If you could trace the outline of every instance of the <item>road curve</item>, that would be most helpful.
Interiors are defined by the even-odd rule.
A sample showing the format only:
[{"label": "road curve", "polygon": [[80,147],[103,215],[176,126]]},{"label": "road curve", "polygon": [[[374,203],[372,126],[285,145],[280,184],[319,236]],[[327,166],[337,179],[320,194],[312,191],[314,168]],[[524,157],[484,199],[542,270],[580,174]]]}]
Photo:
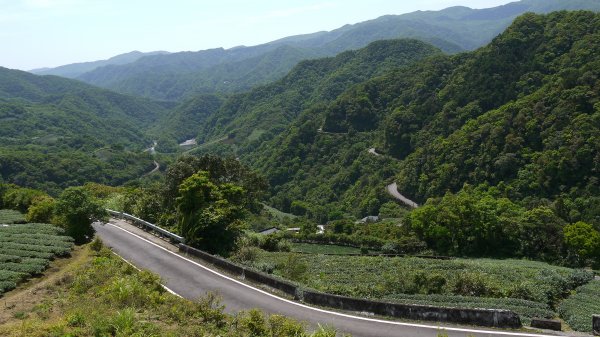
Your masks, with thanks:
[{"label": "road curve", "polygon": [[[374,319],[346,314],[310,307],[300,303],[281,298],[243,283],[233,278],[221,274],[158,245],[142,237],[110,223],[102,225],[97,223],[94,227],[104,243],[123,258],[139,268],[147,269],[161,276],[166,287],[181,296],[192,300],[202,296],[207,292],[214,292],[221,296],[227,312],[235,312],[246,309],[259,308],[270,313],[285,315],[308,323],[314,327],[318,324],[335,326],[340,332],[350,333],[354,336],[372,337],[395,337],[399,336],[418,337],[435,337],[440,330],[438,325],[416,324]],[[442,327],[449,336],[456,337],[474,336],[479,337],[531,336],[540,337],[544,335],[515,332],[491,331],[480,329],[449,327]]]},{"label": "road curve", "polygon": [[398,192],[397,185],[398,184],[395,182],[386,186],[386,189],[390,195],[408,206],[412,208],[418,208],[418,204],[402,195],[402,194]]}]

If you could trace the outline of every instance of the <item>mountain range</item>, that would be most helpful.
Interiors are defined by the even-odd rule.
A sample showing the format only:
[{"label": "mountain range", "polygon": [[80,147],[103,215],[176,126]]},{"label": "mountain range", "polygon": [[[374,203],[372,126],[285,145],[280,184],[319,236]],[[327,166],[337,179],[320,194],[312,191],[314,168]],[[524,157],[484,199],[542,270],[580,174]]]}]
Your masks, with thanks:
[{"label": "mountain range", "polygon": [[[523,0],[501,6],[485,9],[472,9],[465,7],[452,7],[439,11],[420,11],[399,15],[387,15],[376,19],[342,27],[331,31],[288,37],[260,45],[249,47],[242,46],[225,50],[221,48],[192,52],[183,52],[168,54],[142,55],[138,53],[127,57],[123,56],[96,64],[70,65],[42,72],[76,78],[88,83],[124,93],[138,95],[156,99],[177,101],[201,93],[228,93],[245,91],[257,85],[269,83],[284,76],[295,64],[304,59],[333,56],[343,51],[361,48],[376,40],[403,38],[416,38],[432,44],[448,53],[455,53],[474,49],[485,45],[506,28],[517,16],[526,12],[546,13],[557,10],[573,10],[577,9],[600,10],[600,0]],[[96,68],[81,72],[83,65]],[[123,65],[123,59],[131,60]]]}]

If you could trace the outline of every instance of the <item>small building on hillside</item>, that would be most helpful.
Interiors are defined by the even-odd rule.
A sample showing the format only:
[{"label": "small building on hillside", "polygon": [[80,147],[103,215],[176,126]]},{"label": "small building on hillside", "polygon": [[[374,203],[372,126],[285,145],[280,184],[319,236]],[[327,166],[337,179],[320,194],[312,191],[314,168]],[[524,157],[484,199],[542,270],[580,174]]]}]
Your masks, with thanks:
[{"label": "small building on hillside", "polygon": [[265,235],[267,235],[279,232],[280,230],[278,228],[274,227],[270,227],[270,228],[265,229],[258,232],[258,234]]},{"label": "small building on hillside", "polygon": [[379,216],[367,216],[355,222],[357,224],[362,224],[379,222],[380,220]]}]

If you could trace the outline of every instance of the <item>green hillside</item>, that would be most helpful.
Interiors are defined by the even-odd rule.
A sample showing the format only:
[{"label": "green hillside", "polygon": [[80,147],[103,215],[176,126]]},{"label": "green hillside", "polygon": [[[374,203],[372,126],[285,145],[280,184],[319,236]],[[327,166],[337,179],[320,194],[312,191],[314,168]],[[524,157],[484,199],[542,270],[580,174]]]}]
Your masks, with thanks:
[{"label": "green hillside", "polygon": [[152,160],[149,155],[141,154],[142,149],[152,142],[142,129],[167,111],[167,105],[111,92],[76,81],[53,76],[38,76],[19,71],[0,68],[0,147],[0,175],[4,181],[55,191],[66,186],[93,181],[108,183],[123,183],[152,169]]},{"label": "green hillside", "polygon": [[[362,50],[345,52],[335,57],[303,61],[282,79],[266,86],[258,87],[247,93],[235,95],[226,100],[221,107],[207,118],[205,124],[200,126],[198,133],[199,143],[228,136],[237,147],[250,148],[255,147],[263,141],[271,138],[283,130],[305,109],[332,101],[346,89],[369,78],[383,74],[392,69],[410,64],[422,59],[442,52],[431,46],[416,40],[391,40],[374,42]],[[194,104],[181,111],[201,108]]]},{"label": "green hillside", "polygon": [[[512,26],[489,45],[474,52],[455,56],[437,56],[410,67],[394,71],[354,87],[326,106],[308,106],[287,130],[254,151],[241,154],[242,158],[267,175],[271,181],[274,207],[289,212],[294,201],[302,201],[315,215],[338,209],[360,216],[377,213],[380,205],[390,200],[383,188],[384,184],[397,180],[403,193],[423,203],[427,198],[443,196],[446,191],[459,191],[464,184],[499,186],[506,195],[527,205],[561,203],[560,210],[568,220],[597,221],[598,187],[598,80],[599,16],[589,12],[559,12],[544,16],[528,14],[518,19]],[[366,151],[374,146],[388,156],[375,156]]]}]

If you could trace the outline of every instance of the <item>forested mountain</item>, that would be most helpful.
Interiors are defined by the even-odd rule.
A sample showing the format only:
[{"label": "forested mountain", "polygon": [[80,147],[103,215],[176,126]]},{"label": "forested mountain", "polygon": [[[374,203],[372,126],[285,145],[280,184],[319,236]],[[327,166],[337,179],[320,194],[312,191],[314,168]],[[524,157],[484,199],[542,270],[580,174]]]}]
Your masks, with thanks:
[{"label": "forested mountain", "polygon": [[[332,102],[302,105],[299,117],[279,135],[259,146],[237,147],[238,155],[268,177],[272,186],[272,203],[283,210],[314,215],[326,220],[328,212],[349,212],[358,216],[377,213],[381,205],[390,199],[384,191],[385,184],[397,180],[402,192],[420,202],[460,190],[465,182],[477,186],[494,186],[497,193],[527,205],[550,204],[568,221],[583,220],[596,223],[599,209],[600,131],[600,80],[600,15],[589,12],[556,12],[545,16],[529,14],[523,16],[487,46],[473,52],[452,56],[437,55],[411,66],[401,68],[348,89]],[[376,156],[366,151],[373,146],[388,155]],[[255,90],[257,103],[271,96]],[[246,123],[238,129],[248,134],[254,125]],[[239,97],[241,107],[250,104]],[[227,151],[222,143],[216,150]]]},{"label": "forested mountain", "polygon": [[226,99],[218,109],[211,111],[207,110],[206,106],[218,106],[201,97],[180,107],[175,113],[168,116],[169,120],[182,118],[174,115],[191,116],[201,111],[202,121],[192,129],[165,121],[167,128],[161,128],[163,135],[171,134],[179,141],[197,136],[200,143],[222,138],[229,138],[228,142],[240,147],[254,147],[284,130],[304,109],[333,101],[337,97],[346,89],[375,76],[384,74],[392,69],[407,65],[427,57],[442,53],[437,49],[419,40],[390,40],[374,42],[362,50],[344,52],[335,57],[303,61],[293,68],[291,72],[282,79],[271,84],[255,88],[247,93],[235,95]]},{"label": "forested mountain", "polygon": [[54,76],[39,76],[24,72],[0,68],[0,180],[55,191],[59,188],[91,181],[122,183],[145,172],[153,167],[151,157],[139,154],[151,141],[142,130],[168,109],[165,104],[115,93],[76,81]]},{"label": "forested mountain", "polygon": [[97,68],[110,65],[122,65],[134,62],[145,56],[168,54],[168,52],[160,51],[144,53],[137,51],[133,51],[128,53],[117,55],[106,60],[102,60],[89,62],[84,62],[65,65],[53,68],[43,68],[30,70],[29,72],[38,75],[53,75],[70,78],[75,78],[87,72],[93,71]]},{"label": "forested mountain", "polygon": [[149,56],[125,65],[112,65],[98,68],[78,77],[86,82],[122,92],[160,99],[179,100],[197,93],[238,92],[247,90],[257,85],[268,83],[283,76],[299,61],[304,59],[335,55],[342,51],[361,48],[376,40],[402,38],[416,38],[428,42],[449,53],[474,49],[487,43],[509,25],[515,17],[528,11],[544,13],[560,9],[579,9],[600,10],[600,0],[525,0],[487,9],[472,9],[465,7],[453,7],[438,11],[421,11],[400,15],[388,15],[377,19],[343,27],[332,31],[289,37],[253,47],[238,47],[226,50],[218,49]]}]

